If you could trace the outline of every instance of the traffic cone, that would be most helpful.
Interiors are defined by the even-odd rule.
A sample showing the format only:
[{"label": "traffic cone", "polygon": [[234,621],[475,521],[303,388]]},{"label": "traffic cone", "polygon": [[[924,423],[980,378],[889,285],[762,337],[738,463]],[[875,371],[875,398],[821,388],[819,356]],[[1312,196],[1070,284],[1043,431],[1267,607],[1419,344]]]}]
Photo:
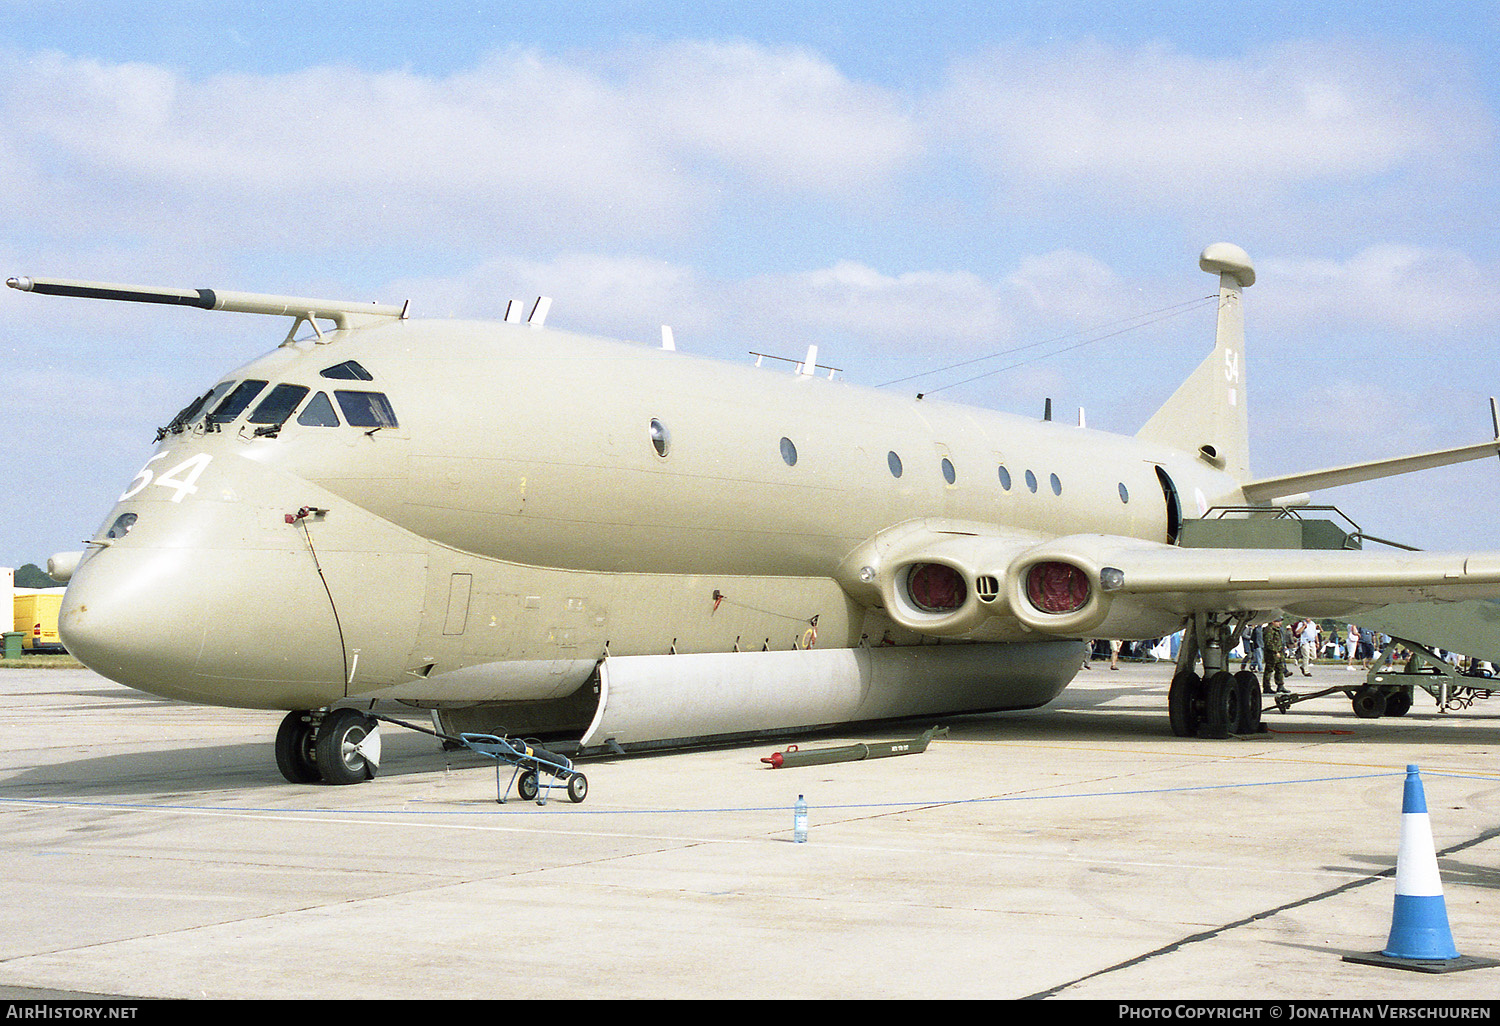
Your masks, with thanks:
[{"label": "traffic cone", "polygon": [[1392,925],[1387,945],[1381,953],[1389,957],[1428,960],[1458,959],[1459,954],[1452,937],[1446,910],[1424,790],[1416,765],[1408,765],[1404,789],[1400,843],[1398,852],[1395,897]]},{"label": "traffic cone", "polygon": [[1386,947],[1379,952],[1361,956],[1346,956],[1347,961],[1432,972],[1442,972],[1496,965],[1493,960],[1463,957],[1458,952],[1451,933],[1445,905],[1423,785],[1416,764],[1408,765],[1404,789],[1401,830],[1396,873],[1396,890],[1391,929]]}]

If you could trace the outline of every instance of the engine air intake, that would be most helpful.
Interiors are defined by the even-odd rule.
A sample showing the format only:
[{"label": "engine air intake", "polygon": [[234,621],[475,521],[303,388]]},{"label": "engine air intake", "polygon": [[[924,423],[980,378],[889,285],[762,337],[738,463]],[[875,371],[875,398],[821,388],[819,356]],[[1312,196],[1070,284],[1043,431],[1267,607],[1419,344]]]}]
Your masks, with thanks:
[{"label": "engine air intake", "polygon": [[1026,594],[1030,603],[1039,611],[1054,614],[1067,614],[1081,609],[1088,603],[1091,593],[1091,587],[1087,576],[1083,570],[1071,564],[1057,561],[1049,561],[1036,564],[1028,571],[1026,579]]},{"label": "engine air intake", "polygon": [[967,589],[963,576],[951,567],[937,563],[920,563],[912,566],[907,575],[907,593],[911,603],[924,612],[933,613],[950,613],[962,606],[967,596]]}]

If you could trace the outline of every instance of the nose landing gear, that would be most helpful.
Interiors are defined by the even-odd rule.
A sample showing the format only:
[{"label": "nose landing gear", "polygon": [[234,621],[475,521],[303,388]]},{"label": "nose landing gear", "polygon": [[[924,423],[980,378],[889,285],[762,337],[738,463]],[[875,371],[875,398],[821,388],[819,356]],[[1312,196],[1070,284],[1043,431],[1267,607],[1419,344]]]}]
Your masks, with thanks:
[{"label": "nose landing gear", "polygon": [[321,782],[340,785],[356,783],[373,778],[379,766],[381,745],[378,722],[354,709],[341,708],[324,712],[292,711],[284,718],[277,733],[275,749],[278,768],[289,782],[303,784]]}]

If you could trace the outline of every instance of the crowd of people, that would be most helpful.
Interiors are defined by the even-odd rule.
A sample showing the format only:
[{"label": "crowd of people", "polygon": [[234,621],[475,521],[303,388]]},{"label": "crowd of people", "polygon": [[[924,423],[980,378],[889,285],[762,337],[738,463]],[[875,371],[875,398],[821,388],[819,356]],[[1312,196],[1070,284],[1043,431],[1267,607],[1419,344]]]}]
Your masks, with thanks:
[{"label": "crowd of people", "polygon": [[[1240,668],[1262,674],[1263,693],[1286,693],[1285,678],[1289,666],[1295,665],[1302,676],[1311,676],[1313,661],[1342,662],[1346,671],[1368,671],[1392,639],[1389,635],[1350,623],[1327,626],[1309,617],[1290,622],[1280,617],[1246,631],[1232,655],[1240,660]],[[1101,659],[1107,650],[1110,670],[1118,670],[1120,657],[1155,660],[1160,658],[1162,640],[1143,642],[1122,642],[1118,640],[1094,640],[1085,651],[1083,669],[1091,669],[1091,659]],[[1435,648],[1432,652],[1456,666],[1460,672],[1476,676],[1495,676],[1495,667],[1488,662]],[[1403,668],[1413,653],[1400,645],[1391,653],[1390,666]],[[1175,636],[1169,649],[1175,658],[1178,644]]]}]

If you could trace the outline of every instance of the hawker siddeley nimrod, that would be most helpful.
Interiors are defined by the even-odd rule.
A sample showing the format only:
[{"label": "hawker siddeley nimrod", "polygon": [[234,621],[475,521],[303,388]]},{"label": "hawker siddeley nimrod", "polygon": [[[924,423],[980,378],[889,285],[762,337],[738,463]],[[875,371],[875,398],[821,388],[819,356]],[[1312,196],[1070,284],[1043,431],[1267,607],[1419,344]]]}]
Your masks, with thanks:
[{"label": "hawker siddeley nimrod", "polygon": [[104,676],[143,691],[202,704],[289,710],[276,741],[277,764],[290,781],[348,783],[372,777],[379,762],[378,709],[432,709],[440,732],[483,731],[569,739],[585,752],[850,722],[1044,706],[1075,677],[1086,638],[1151,639],[1188,628],[1167,703],[1177,734],[1253,730],[1261,711],[1254,679],[1230,672],[1227,654],[1244,628],[1276,613],[1337,617],[1396,603],[1500,596],[1500,554],[1185,546],[1183,534],[1206,516],[1254,525],[1321,488],[1497,454],[1500,441],[1268,480],[1249,475],[1241,299],[1256,277],[1245,251],[1221,242],[1204,250],[1199,265],[1220,279],[1215,349],[1133,438],[850,385],[817,373],[814,359],[789,374],[729,365],[659,348],[544,329],[547,300],[492,323],[408,319],[405,307],[22,278],[7,283],[25,291],[290,316],[293,328],[279,348],[230,374],[173,418],[72,571],[59,625],[69,651]]}]

